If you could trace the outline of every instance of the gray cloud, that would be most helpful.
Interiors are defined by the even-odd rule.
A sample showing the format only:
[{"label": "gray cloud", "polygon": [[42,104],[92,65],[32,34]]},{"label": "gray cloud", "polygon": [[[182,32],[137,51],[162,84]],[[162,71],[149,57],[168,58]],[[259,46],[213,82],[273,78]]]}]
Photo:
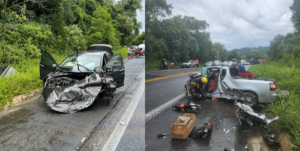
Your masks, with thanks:
[{"label": "gray cloud", "polygon": [[218,41],[225,45],[227,50],[231,50],[237,48],[248,47],[269,46],[270,42],[278,33],[284,35],[290,32],[293,32],[294,29],[290,20],[292,14],[289,8],[292,4],[293,0],[228,0],[167,0],[167,3],[172,4],[173,8],[172,12],[172,16],[180,15],[185,16],[193,16],[200,20],[204,20],[209,23],[210,27],[206,31],[210,32],[212,42]]}]

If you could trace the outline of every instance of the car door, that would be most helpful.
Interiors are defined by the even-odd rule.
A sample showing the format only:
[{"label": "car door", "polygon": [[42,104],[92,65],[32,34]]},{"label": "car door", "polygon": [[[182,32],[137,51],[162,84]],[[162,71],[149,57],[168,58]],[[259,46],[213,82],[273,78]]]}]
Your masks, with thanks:
[{"label": "car door", "polygon": [[54,71],[58,65],[56,61],[48,52],[44,51],[42,51],[41,59],[40,64],[40,79],[43,80],[45,76]]},{"label": "car door", "polygon": [[[121,54],[118,54],[116,55],[110,59],[108,63],[104,66],[104,71],[106,71],[106,75],[113,77],[115,82],[117,83],[117,87],[120,87],[124,85],[125,71],[125,69],[123,59]],[[109,70],[109,68],[113,70],[111,71],[107,71],[108,68]]]}]

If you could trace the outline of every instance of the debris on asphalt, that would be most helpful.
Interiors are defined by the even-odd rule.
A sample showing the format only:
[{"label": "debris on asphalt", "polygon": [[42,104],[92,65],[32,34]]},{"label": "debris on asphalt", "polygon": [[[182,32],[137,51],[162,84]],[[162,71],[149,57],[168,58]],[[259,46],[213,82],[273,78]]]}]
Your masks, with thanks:
[{"label": "debris on asphalt", "polygon": [[[177,139],[187,139],[189,135],[192,131],[195,126],[195,122],[196,116],[193,114],[184,113],[182,117],[179,117],[175,123],[173,124],[172,129],[172,138]],[[184,116],[184,121],[182,121],[182,120]]]},{"label": "debris on asphalt", "polygon": [[195,104],[193,101],[189,101],[191,102],[188,102],[184,104],[178,104],[171,106],[173,107],[177,110],[183,110],[185,112],[192,111],[196,113],[200,110],[200,106],[199,104]]},{"label": "debris on asphalt", "polygon": [[206,138],[211,134],[212,130],[212,124],[210,123],[204,123],[203,125],[196,129],[196,131],[194,133],[195,137],[198,138],[204,139]]},{"label": "debris on asphalt", "polygon": [[119,125],[123,125],[123,126],[127,124],[124,122],[120,122]]},{"label": "debris on asphalt", "polygon": [[265,114],[258,113],[253,110],[249,105],[243,104],[239,102],[235,104],[239,107],[236,112],[237,116],[239,119],[240,120],[245,120],[251,128],[253,126],[253,122],[250,120],[253,119],[263,123],[264,124],[269,124],[276,120],[289,108],[290,104],[289,104],[281,114],[272,119],[268,119]]},{"label": "debris on asphalt", "polygon": [[210,100],[213,102],[220,101],[215,97],[214,97]]},{"label": "debris on asphalt", "polygon": [[228,128],[226,132],[227,134],[231,132],[230,131]]},{"label": "debris on asphalt", "polygon": [[164,137],[168,135],[171,135],[171,133],[158,133],[157,135],[158,139],[160,137]]},{"label": "debris on asphalt", "polygon": [[265,142],[269,145],[272,146],[281,146],[281,144],[279,143],[280,142],[275,139],[275,135],[273,134],[266,134],[264,137]]},{"label": "debris on asphalt", "polygon": [[246,151],[248,148],[247,144],[245,147]]}]

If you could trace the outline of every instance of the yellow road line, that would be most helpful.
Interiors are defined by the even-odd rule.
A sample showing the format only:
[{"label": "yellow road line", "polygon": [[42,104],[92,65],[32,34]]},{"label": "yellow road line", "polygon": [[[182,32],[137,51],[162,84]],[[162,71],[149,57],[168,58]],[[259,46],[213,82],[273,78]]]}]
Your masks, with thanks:
[{"label": "yellow road line", "polygon": [[150,79],[145,80],[145,82],[149,82],[153,81],[160,80],[173,77],[185,75],[192,73],[199,72],[201,71],[192,71],[194,72],[190,72],[178,74],[172,75],[161,77]]}]

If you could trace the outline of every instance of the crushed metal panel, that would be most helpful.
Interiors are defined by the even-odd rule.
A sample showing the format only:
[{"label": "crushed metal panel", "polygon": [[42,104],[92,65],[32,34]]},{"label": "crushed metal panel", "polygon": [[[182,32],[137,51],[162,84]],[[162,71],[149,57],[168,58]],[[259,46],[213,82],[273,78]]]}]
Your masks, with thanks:
[{"label": "crushed metal panel", "polygon": [[[69,86],[59,87],[54,89],[47,98],[46,101],[46,105],[51,108],[51,109],[59,112],[68,113],[73,113],[79,111],[88,107],[95,101],[103,86],[104,84],[106,88],[113,90],[114,92],[116,88],[116,85],[112,78],[109,77],[105,78],[101,78],[95,73],[94,73],[89,76],[81,80],[76,83]],[[50,79],[52,78],[48,78],[46,82]],[[45,86],[46,88],[46,83]]]}]

